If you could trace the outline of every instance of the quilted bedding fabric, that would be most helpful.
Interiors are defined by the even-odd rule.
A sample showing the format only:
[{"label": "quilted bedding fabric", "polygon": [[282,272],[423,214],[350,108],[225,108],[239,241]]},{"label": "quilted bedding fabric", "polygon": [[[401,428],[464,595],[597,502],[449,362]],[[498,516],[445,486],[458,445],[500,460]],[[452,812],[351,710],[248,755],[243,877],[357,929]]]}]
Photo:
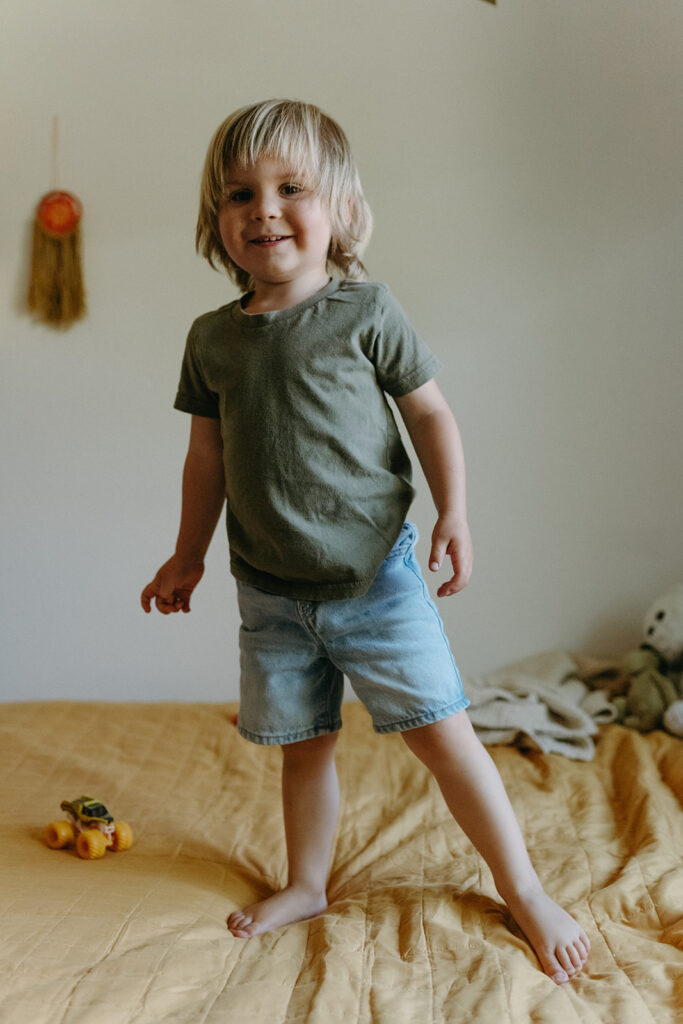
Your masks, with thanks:
[{"label": "quilted bedding fabric", "polygon": [[[488,869],[449,816],[435,782],[397,736],[375,736],[362,706],[346,703],[338,756],[342,803],[329,887],[330,908],[321,916],[247,941],[232,937],[224,924],[231,911],[282,886],[286,865],[280,813],[280,750],[249,745],[231,724],[235,706],[196,704],[11,703],[0,708],[3,784],[0,883],[1,908],[0,1019],[4,1024],[290,1024],[451,1024],[644,1024],[683,1021],[683,742],[660,731],[643,736],[616,725],[602,727],[591,762],[509,747],[491,747],[539,873],[548,891],[580,920],[592,943],[592,957],[580,976],[560,988],[546,978],[497,895]],[[80,860],[74,850],[50,850],[44,840],[45,825],[61,816],[60,802],[83,794],[98,798],[135,829],[133,848],[92,861]]]}]

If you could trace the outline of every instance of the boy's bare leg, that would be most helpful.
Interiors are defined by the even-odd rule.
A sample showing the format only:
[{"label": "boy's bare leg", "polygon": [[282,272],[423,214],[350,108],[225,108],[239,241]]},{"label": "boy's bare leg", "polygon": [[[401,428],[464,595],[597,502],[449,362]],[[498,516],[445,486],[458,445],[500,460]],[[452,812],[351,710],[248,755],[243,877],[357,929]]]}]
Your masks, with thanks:
[{"label": "boy's bare leg", "polygon": [[273,895],[232,914],[228,919],[228,928],[236,937],[247,938],[284,925],[320,914],[327,907],[326,888],[333,839],[339,807],[339,789],[334,756],[337,734],[333,733],[283,746],[282,793],[289,872],[287,886]]},{"label": "boy's bare leg", "polygon": [[535,952],[545,973],[558,984],[565,982],[582,968],[590,949],[589,940],[577,922],[546,895],[532,865],[513,810],[494,762],[476,735],[467,715],[464,711],[442,721],[402,733],[406,744],[434,774],[454,818],[489,865],[498,891]]}]

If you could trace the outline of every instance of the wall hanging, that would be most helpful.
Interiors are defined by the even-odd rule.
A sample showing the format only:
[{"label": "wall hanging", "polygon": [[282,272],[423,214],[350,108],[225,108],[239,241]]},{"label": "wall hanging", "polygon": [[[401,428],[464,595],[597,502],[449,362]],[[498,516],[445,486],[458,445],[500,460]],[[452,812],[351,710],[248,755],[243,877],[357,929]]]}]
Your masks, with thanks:
[{"label": "wall hanging", "polygon": [[30,279],[28,295],[28,309],[41,321],[55,328],[66,328],[84,315],[86,309],[81,260],[80,224],[82,216],[82,204],[74,195],[57,187],[58,123],[55,117],[53,125],[53,189],[41,198],[37,204],[34,223]]}]

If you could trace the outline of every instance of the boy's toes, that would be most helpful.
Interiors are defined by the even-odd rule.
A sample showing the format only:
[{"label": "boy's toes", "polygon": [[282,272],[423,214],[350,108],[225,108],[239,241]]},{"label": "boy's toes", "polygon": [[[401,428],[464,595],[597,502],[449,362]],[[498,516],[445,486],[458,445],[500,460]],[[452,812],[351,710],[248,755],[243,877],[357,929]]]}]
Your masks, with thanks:
[{"label": "boy's toes", "polygon": [[575,943],[570,952],[570,956],[578,972],[581,970],[588,957],[588,952],[580,940]]},{"label": "boy's toes", "polygon": [[582,964],[581,958],[574,946],[568,946],[564,956],[557,956],[567,973],[571,976],[581,970]]},{"label": "boy's toes", "polygon": [[235,912],[229,917],[227,922],[228,928],[236,937],[246,938],[251,937],[253,922],[252,918],[241,912]]},{"label": "boy's toes", "polygon": [[557,984],[562,984],[569,981],[570,975],[574,973],[574,969],[567,957],[565,967],[560,960],[559,956],[556,956],[554,951],[541,951],[539,958],[543,972]]},{"label": "boy's toes", "polygon": [[564,949],[546,952],[539,958],[544,972],[557,984],[562,984],[567,982],[575,975],[580,972],[588,956],[588,951],[580,940]]},{"label": "boy's toes", "polygon": [[[563,974],[568,978],[573,977],[576,972],[575,968],[571,963],[568,958],[558,957],[559,967],[556,969],[555,974]],[[563,983],[564,979],[558,983]]]},{"label": "boy's toes", "polygon": [[550,970],[546,971],[546,972],[556,984],[560,985],[565,983],[569,981],[569,975],[563,969],[557,969],[552,972]]}]

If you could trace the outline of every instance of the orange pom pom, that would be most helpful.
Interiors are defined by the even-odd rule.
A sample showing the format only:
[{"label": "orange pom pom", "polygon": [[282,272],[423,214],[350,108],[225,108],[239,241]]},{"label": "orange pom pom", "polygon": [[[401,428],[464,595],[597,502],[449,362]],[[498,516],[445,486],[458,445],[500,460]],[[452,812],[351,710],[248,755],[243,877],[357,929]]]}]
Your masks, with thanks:
[{"label": "orange pom pom", "polygon": [[82,216],[82,205],[78,199],[70,193],[62,191],[52,191],[44,196],[38,204],[36,216],[39,223],[45,233],[52,236],[62,237],[74,231]]}]

